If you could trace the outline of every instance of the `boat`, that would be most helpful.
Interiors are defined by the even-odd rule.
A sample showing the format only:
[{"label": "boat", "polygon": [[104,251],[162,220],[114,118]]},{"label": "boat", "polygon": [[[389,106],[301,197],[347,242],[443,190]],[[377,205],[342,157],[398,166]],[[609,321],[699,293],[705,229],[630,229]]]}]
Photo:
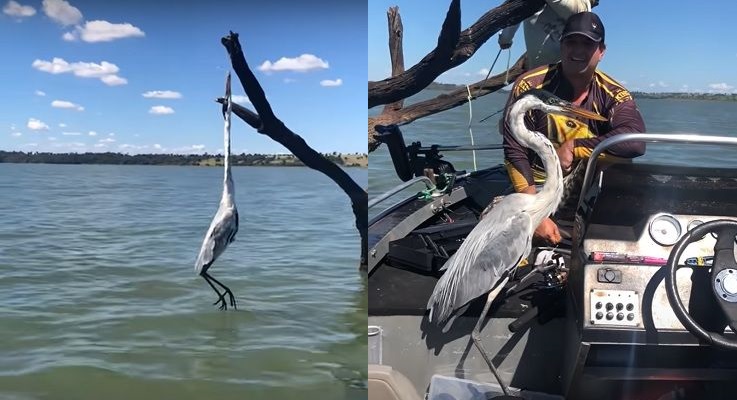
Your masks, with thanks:
[{"label": "boat", "polygon": [[[694,134],[634,133],[617,135],[598,144],[588,162],[583,164],[580,195],[571,200],[572,218],[568,240],[556,248],[535,246],[526,266],[520,266],[493,305],[481,331],[482,341],[511,396],[530,399],[737,399],[737,280],[733,237],[737,236],[737,169],[632,162],[603,165],[597,156],[614,144],[629,140],[645,141],[656,147],[660,143],[681,143],[689,146],[714,145],[735,148],[737,138]],[[475,299],[447,330],[429,323],[426,305],[445,263],[478,221],[483,210],[495,197],[508,193],[510,184],[502,164],[472,172],[458,171],[442,157],[446,151],[496,149],[500,146],[424,146],[419,142],[407,145],[398,126],[377,127],[380,140],[387,146],[401,184],[368,202],[375,211],[393,199],[392,205],[375,212],[369,223],[368,331],[369,349],[369,400],[503,398],[503,390],[469,338],[486,298]],[[397,198],[418,185],[424,189],[396,202]]]}]

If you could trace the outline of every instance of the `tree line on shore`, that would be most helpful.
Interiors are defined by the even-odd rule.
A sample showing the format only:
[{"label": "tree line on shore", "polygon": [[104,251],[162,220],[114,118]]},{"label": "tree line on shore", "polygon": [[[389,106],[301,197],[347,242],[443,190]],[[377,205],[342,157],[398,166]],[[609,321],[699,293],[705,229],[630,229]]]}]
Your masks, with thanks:
[{"label": "tree line on shore", "polygon": [[[165,165],[188,166],[222,166],[223,160],[223,155],[197,154],[137,154],[133,155],[113,152],[97,153],[59,153],[8,151],[0,151],[0,163],[37,163],[60,164],[106,164],[129,165]],[[298,158],[291,154],[243,154],[231,154],[231,165],[236,166],[300,166],[304,165]],[[367,154],[345,154],[334,152],[322,154],[324,157],[338,165],[346,167],[363,166],[367,165]]]}]

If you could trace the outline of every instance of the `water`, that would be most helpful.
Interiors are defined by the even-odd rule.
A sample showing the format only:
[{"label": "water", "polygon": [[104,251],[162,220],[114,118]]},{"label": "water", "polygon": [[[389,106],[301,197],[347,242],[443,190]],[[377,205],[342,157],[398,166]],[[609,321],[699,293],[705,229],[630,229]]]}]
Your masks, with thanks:
[{"label": "water", "polygon": [[[471,103],[471,110],[465,105],[420,119],[401,127],[406,142],[420,141],[426,146],[433,144],[450,145],[470,144],[469,115],[473,115],[471,127],[476,144],[500,144],[502,139],[497,129],[501,113],[479,124],[481,119],[503,108],[507,99],[507,93],[491,93]],[[636,99],[649,132],[666,133],[696,133],[737,137],[737,102],[657,99]],[[718,146],[663,144],[648,144],[647,154],[634,162],[664,163],[676,165],[721,166],[737,167],[737,149],[727,149]],[[369,198],[375,197],[401,182],[394,171],[387,147],[383,145],[369,155]],[[474,170],[472,152],[446,152],[443,159],[452,162],[457,170]],[[476,151],[476,164],[479,169],[499,164],[503,159],[503,150]],[[405,106],[434,97],[443,92],[439,90],[426,90],[405,101]],[[421,183],[407,190],[407,195],[425,188]],[[369,115],[375,115],[381,112],[383,105],[369,110]],[[370,217],[383,207],[379,206],[369,211]]]},{"label": "water", "polygon": [[[221,168],[142,166],[0,164],[0,399],[366,399],[366,282],[357,269],[360,243],[348,197],[328,177],[307,168],[271,167],[240,167],[233,170],[241,227],[236,239],[210,269],[212,275],[230,287],[237,297],[239,310],[222,312],[212,305],[217,296],[193,270],[195,257],[219,202],[222,186]],[[346,170],[361,186],[367,187],[367,171],[355,168]]]}]

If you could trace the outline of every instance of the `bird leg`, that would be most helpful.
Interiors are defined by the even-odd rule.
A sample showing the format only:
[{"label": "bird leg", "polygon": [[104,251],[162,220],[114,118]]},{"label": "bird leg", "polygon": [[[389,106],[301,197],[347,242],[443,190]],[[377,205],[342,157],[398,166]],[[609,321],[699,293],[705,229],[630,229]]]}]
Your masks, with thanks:
[{"label": "bird leg", "polygon": [[[230,304],[234,309],[237,309],[236,304],[235,298],[231,290],[226,286],[214,278],[210,275],[205,272],[201,275],[213,289],[218,294],[219,298],[213,305],[220,304],[219,309],[223,310],[227,310],[227,303],[225,299],[226,294],[229,296]],[[214,282],[224,289],[224,293],[220,293],[212,282]]]},{"label": "bird leg", "polygon": [[480,329],[493,301],[498,295],[507,282],[509,278],[507,275],[504,280],[497,285],[497,287],[488,294],[486,303],[479,319],[471,335],[474,343],[493,374],[498,382],[505,396],[510,396],[509,390],[502,380],[496,368],[493,364],[490,358],[483,347],[480,337]]}]

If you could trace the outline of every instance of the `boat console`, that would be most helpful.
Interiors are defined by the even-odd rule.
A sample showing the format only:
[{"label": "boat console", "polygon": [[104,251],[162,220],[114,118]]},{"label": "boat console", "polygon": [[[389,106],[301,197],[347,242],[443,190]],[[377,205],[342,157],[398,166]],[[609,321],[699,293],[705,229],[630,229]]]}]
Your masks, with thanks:
[{"label": "boat console", "polygon": [[[733,332],[737,319],[730,315],[733,306],[737,312],[737,274],[735,243],[736,230],[722,226],[731,222],[737,228],[737,170],[664,166],[634,163],[612,165],[595,172],[595,156],[590,164],[576,216],[569,286],[567,365],[564,382],[571,397],[582,390],[591,395],[605,396],[623,386],[635,386],[649,381],[714,383],[734,388],[737,381],[737,337]],[[715,273],[715,246],[724,250],[719,260],[720,270]],[[634,137],[648,140],[647,133]],[[598,150],[603,151],[608,144],[604,142]],[[700,143],[704,137],[697,137],[693,142]]]}]

